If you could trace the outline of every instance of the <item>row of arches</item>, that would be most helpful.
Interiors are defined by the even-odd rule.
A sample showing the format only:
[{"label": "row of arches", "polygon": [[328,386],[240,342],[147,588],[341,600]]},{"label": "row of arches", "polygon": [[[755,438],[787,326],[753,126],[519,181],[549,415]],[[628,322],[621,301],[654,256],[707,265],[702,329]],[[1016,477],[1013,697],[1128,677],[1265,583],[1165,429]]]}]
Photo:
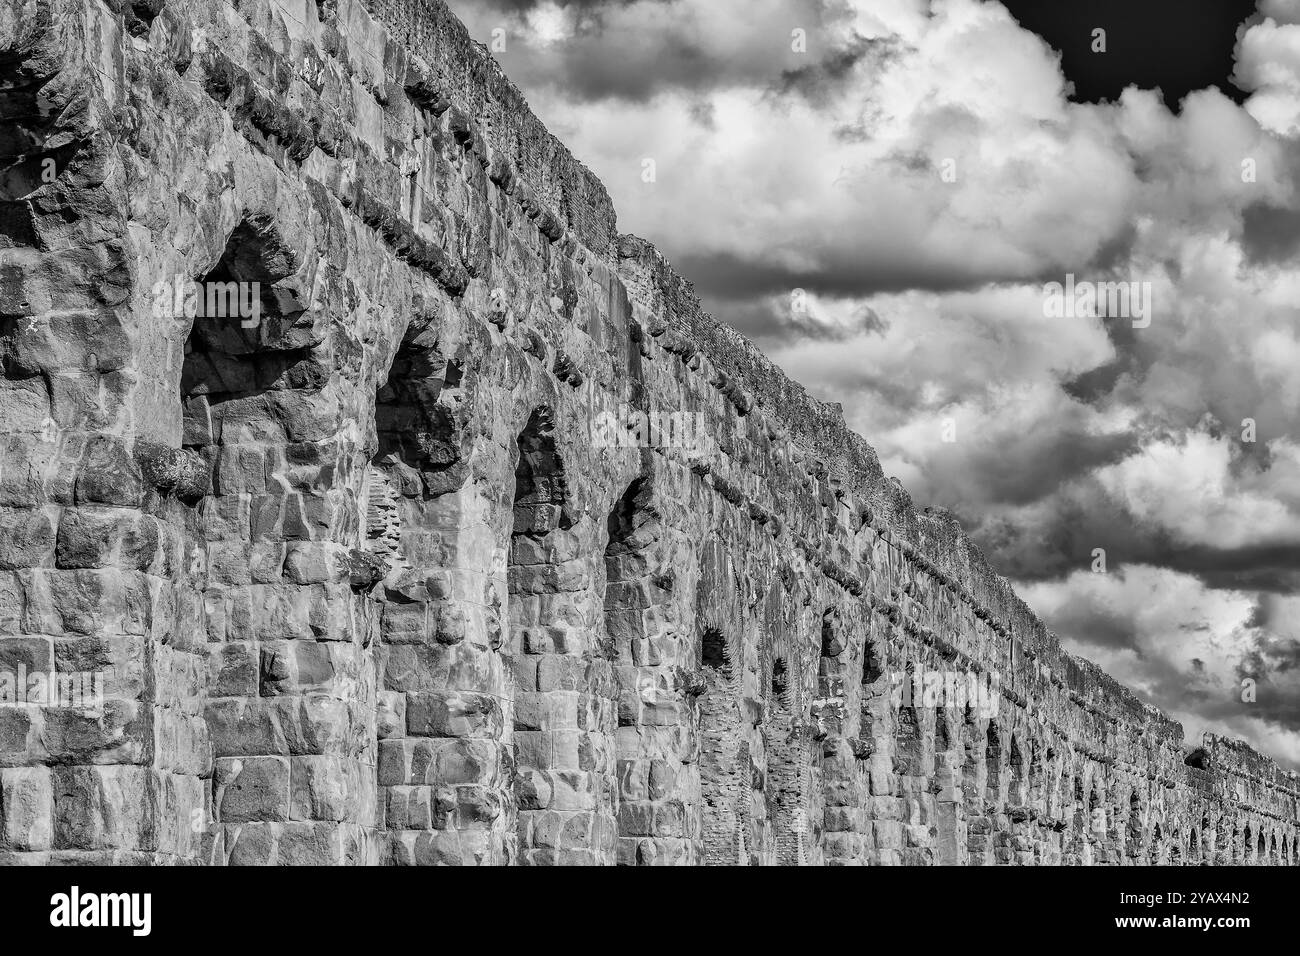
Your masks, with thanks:
[{"label": "row of arches", "polygon": [[[868,639],[847,640],[839,608],[820,608],[806,631],[817,634],[813,700],[804,698],[806,661],[786,647],[754,664],[729,624],[679,594],[680,554],[700,552],[699,541],[671,550],[689,531],[667,526],[655,503],[653,469],[641,469],[598,517],[574,507],[551,405],[533,406],[501,458],[509,528],[484,528],[468,520],[494,499],[470,481],[472,372],[431,323],[415,323],[407,332],[375,397],[375,436],[356,495],[362,502],[361,540],[388,565],[380,615],[379,708],[400,724],[392,741],[435,741],[426,773],[407,768],[384,785],[386,819],[400,828],[422,826],[415,806],[423,800],[434,828],[495,831],[524,852],[640,862],[687,859],[701,846],[706,857],[759,861],[758,846],[776,846],[776,857],[801,862],[814,857],[826,810],[809,798],[825,749],[812,740],[846,738],[845,774],[858,790],[836,807],[865,804],[880,727],[885,642],[876,615],[856,624]],[[1206,839],[1205,828],[1172,829],[1138,809],[1106,804],[1107,789],[1084,782],[1049,745],[970,719],[927,719],[918,708],[902,708],[889,732],[888,774],[909,781],[903,792],[944,791],[954,819],[934,828],[945,848],[934,859],[1048,860],[1041,837],[1016,850],[1017,826],[1062,832],[1061,858],[1082,860],[1101,852],[1192,861],[1240,844],[1240,859],[1295,860],[1295,840],[1245,825],[1228,840]],[[323,374],[307,341],[286,333],[268,348],[265,331],[205,323],[196,324],[181,376],[187,448],[216,458],[216,493],[288,497],[297,485],[339,495],[353,478],[287,458],[271,469],[256,466],[273,449],[293,445],[271,412],[320,392]],[[248,225],[206,279],[274,283],[285,268],[274,239]],[[293,328],[307,304],[272,292],[260,308],[276,334]],[[700,762],[690,768],[649,727],[699,734]],[[278,505],[278,534],[311,540],[310,514],[289,515]],[[497,549],[507,539],[504,573],[470,557]],[[826,832],[866,834],[871,821],[844,817]],[[269,693],[289,688],[272,659],[263,680]],[[451,782],[457,801],[439,808],[431,789]],[[757,695],[768,710],[756,723],[745,707]],[[762,674],[763,693],[741,686],[746,673]],[[698,671],[693,691],[678,675],[683,666]],[[784,727],[764,740],[744,728]],[[1019,822],[1005,819],[1020,807],[1036,811]],[[412,705],[426,725],[413,733]],[[599,560],[589,560],[593,542],[604,548]],[[697,824],[691,789],[699,788]]]}]

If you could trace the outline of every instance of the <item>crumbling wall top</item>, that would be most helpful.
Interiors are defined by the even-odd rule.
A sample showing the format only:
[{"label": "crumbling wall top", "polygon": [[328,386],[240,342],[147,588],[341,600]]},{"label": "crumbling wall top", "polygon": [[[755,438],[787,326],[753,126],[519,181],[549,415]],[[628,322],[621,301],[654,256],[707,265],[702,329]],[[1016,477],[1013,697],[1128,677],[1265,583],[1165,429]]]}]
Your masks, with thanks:
[{"label": "crumbling wall top", "polygon": [[338,0],[339,17],[362,18],[372,15],[384,23],[395,42],[385,58],[398,78],[413,67],[397,63],[407,51],[422,60],[413,69],[429,69],[433,85],[473,119],[492,153],[510,159],[516,173],[540,200],[561,218],[567,231],[593,252],[608,256],[617,230],[614,207],[604,184],[563,145],[529,109],[523,96],[483,45],[475,41],[443,0]]}]

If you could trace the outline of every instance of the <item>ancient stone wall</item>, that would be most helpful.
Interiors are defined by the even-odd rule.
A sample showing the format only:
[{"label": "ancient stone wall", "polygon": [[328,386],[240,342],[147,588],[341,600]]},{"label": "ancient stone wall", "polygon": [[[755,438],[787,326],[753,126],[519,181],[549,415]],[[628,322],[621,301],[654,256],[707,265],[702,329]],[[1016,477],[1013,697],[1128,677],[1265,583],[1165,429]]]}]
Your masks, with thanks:
[{"label": "ancient stone wall", "polygon": [[[0,706],[0,859],[10,863],[393,864],[820,864],[1297,863],[1297,779],[1241,744],[1213,737],[1191,751],[1174,724],[1087,662],[1071,658],[943,512],[918,511],[836,409],[813,399],[743,339],[702,312],[689,286],[647,242],[619,234],[606,190],[548,132],[439,0],[0,0],[0,662],[4,669],[101,676],[101,704]],[[212,288],[253,291],[238,314],[213,307]],[[942,701],[899,693],[909,673],[921,691],[948,677]],[[962,705],[951,674],[991,691]]]}]

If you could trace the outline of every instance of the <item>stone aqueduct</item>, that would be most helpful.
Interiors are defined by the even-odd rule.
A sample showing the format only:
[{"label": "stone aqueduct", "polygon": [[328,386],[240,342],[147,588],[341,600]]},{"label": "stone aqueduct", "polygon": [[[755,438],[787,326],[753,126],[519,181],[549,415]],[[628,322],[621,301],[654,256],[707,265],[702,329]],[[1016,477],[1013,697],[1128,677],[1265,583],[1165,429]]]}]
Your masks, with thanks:
[{"label": "stone aqueduct", "polygon": [[[1192,751],[1175,724],[1087,662],[1070,657],[944,513],[917,510],[835,408],[812,399],[735,333],[704,315],[690,288],[645,241],[618,235],[606,190],[548,132],[439,0],[0,0],[0,558],[0,655],[6,668],[104,675],[103,708],[0,707],[0,859],[7,863],[392,864],[974,864],[1297,863],[1297,778],[1238,742],[1212,737]],[[997,708],[894,706],[890,675],[917,670],[999,675]],[[178,307],[190,283],[258,283],[256,323]],[[622,441],[597,431],[666,410],[703,422],[704,443]]]}]

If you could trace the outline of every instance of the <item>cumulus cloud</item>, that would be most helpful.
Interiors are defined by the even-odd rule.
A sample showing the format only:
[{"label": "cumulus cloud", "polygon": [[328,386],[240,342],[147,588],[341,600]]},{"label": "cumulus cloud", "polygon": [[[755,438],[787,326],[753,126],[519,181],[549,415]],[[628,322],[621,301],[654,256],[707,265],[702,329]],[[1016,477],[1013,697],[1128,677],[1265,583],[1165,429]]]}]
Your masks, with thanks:
[{"label": "cumulus cloud", "polygon": [[1109,573],[1080,571],[1062,581],[1022,583],[1021,592],[1061,636],[1067,649],[1092,660],[1183,723],[1190,740],[1207,730],[1240,734],[1283,763],[1300,764],[1300,671],[1295,640],[1283,638],[1300,607],[1300,599],[1269,596],[1261,599],[1243,591],[1210,589],[1194,577],[1154,566],[1135,565]]},{"label": "cumulus cloud", "polygon": [[1287,8],[1280,12],[1284,22],[1279,22],[1271,17],[1245,31],[1239,40],[1234,80],[1242,89],[1254,91],[1245,108],[1264,128],[1284,136],[1300,135],[1300,19],[1295,18],[1294,3],[1272,5]]},{"label": "cumulus cloud", "polygon": [[801,88],[811,93],[845,73],[865,51],[864,40],[853,31],[850,5],[832,0],[713,0],[707,3],[676,0],[573,0],[567,2],[493,1],[451,4],[476,37],[487,43],[498,29],[505,46],[493,51],[512,78],[530,92],[545,90],[570,102],[610,100],[639,103],[665,93],[704,93],[727,87]]},{"label": "cumulus cloud", "polygon": [[[838,296],[917,288],[969,289],[990,282],[1030,278],[1096,257],[1126,230],[1137,180],[1118,132],[1094,110],[1067,104],[1056,55],[1039,39],[1021,30],[1001,5],[955,0],[934,5],[933,16],[920,16],[921,3],[901,3],[859,18],[831,49],[839,52],[865,44],[873,53],[821,68],[838,81],[815,98],[776,94],[767,84],[718,86],[708,91],[710,123],[701,125],[683,105],[689,97],[664,91],[638,108],[636,123],[628,123],[627,102],[614,95],[575,109],[568,88],[545,84],[531,91],[539,112],[564,130],[567,141],[606,179],[624,220],[646,235],[671,238],[671,256],[707,295],[732,299],[802,287]],[[776,36],[776,27],[724,3],[708,8],[732,24],[728,37],[752,28]],[[643,158],[655,159],[656,180],[647,184],[641,175]]]}]

